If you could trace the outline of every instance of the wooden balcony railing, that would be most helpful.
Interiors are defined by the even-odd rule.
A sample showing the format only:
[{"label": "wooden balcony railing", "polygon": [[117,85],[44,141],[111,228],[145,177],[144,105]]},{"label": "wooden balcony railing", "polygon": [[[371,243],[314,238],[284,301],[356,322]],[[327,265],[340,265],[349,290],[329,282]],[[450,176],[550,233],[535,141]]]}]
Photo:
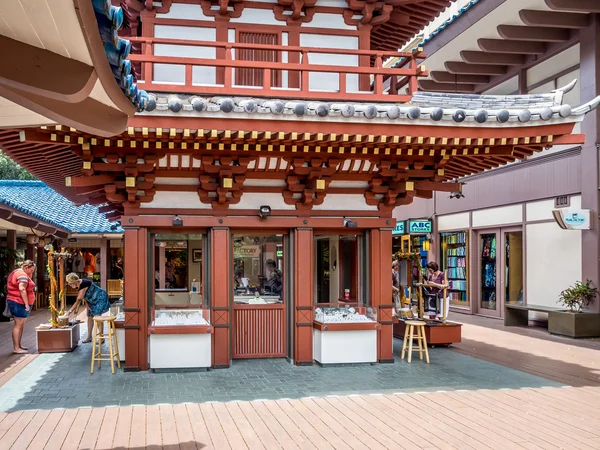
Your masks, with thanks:
[{"label": "wooden balcony railing", "polygon": [[[134,37],[130,40],[138,45],[142,53],[130,55],[129,59],[135,64],[141,64],[141,73],[138,82],[140,88],[152,92],[165,92],[207,95],[247,96],[342,101],[407,102],[418,88],[417,77],[427,76],[426,69],[418,63],[426,57],[419,49],[413,53],[302,47],[240,43],[229,43],[173,39]],[[384,68],[383,61],[390,57],[404,58],[400,68]],[[384,91],[384,79],[397,79],[396,86],[407,87],[400,92],[400,88]],[[172,56],[173,51],[187,56]],[[332,64],[322,64],[328,57]]]}]

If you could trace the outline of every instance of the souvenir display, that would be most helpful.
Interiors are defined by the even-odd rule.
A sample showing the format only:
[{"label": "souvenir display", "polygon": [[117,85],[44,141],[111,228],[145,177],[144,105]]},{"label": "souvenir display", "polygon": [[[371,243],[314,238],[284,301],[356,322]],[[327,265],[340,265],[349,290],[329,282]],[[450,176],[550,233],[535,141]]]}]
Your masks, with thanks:
[{"label": "souvenir display", "polygon": [[369,307],[364,308],[344,307],[337,308],[335,307],[317,307],[315,310],[315,321],[323,323],[346,323],[369,322],[376,322],[376,313],[373,308]]},{"label": "souvenir display", "polygon": [[199,325],[209,325],[209,322],[205,319],[203,310],[189,309],[180,309],[176,310],[159,310],[155,311],[155,318],[151,326],[176,326]]}]

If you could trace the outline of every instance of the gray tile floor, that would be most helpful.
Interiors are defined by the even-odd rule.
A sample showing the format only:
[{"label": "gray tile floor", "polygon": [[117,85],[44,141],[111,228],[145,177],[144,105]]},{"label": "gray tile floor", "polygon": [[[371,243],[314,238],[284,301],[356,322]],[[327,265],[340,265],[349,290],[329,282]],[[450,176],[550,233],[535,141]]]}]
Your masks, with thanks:
[{"label": "gray tile floor", "polygon": [[394,340],[395,364],[339,366],[329,367],[296,367],[283,360],[234,360],[231,368],[205,372],[135,373],[119,371],[112,376],[109,363],[105,365],[93,375],[89,374],[91,344],[78,347],[74,352],[65,354],[42,354],[0,389],[0,411],[101,406],[220,401],[292,398],[317,396],[470,389],[492,389],[551,386],[561,386],[555,382],[456,353],[446,348],[430,349],[431,365],[417,359],[410,364],[400,360],[401,341]]}]

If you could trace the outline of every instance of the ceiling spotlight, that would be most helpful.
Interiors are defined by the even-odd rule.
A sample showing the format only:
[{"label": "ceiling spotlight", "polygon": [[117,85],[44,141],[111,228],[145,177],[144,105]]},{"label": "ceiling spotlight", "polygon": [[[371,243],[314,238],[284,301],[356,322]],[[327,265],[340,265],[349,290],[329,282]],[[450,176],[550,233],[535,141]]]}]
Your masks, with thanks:
[{"label": "ceiling spotlight", "polygon": [[270,215],[271,215],[271,207],[267,205],[262,205],[264,206],[260,206],[258,216],[262,219],[264,219]]},{"label": "ceiling spotlight", "polygon": [[458,199],[466,197],[460,192],[452,192],[449,197],[451,199],[455,198]]}]

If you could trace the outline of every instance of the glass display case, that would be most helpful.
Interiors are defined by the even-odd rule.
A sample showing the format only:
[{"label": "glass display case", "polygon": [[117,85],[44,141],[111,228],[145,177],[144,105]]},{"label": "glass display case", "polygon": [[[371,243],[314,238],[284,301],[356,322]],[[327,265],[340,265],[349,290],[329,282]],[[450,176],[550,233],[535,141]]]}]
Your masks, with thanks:
[{"label": "glass display case", "polygon": [[318,306],[314,307],[313,336],[313,356],[316,361],[322,364],[367,363],[377,362],[377,331],[380,326],[377,320],[378,307],[364,306],[346,306]]},{"label": "glass display case", "polygon": [[377,322],[377,307],[362,307],[344,306],[342,307],[316,307],[314,310],[314,321],[325,324],[348,324]]},{"label": "glass display case", "polygon": [[174,326],[206,326],[210,325],[210,310],[206,309],[193,309],[159,309],[154,311],[154,315],[151,326],[155,327]]}]

